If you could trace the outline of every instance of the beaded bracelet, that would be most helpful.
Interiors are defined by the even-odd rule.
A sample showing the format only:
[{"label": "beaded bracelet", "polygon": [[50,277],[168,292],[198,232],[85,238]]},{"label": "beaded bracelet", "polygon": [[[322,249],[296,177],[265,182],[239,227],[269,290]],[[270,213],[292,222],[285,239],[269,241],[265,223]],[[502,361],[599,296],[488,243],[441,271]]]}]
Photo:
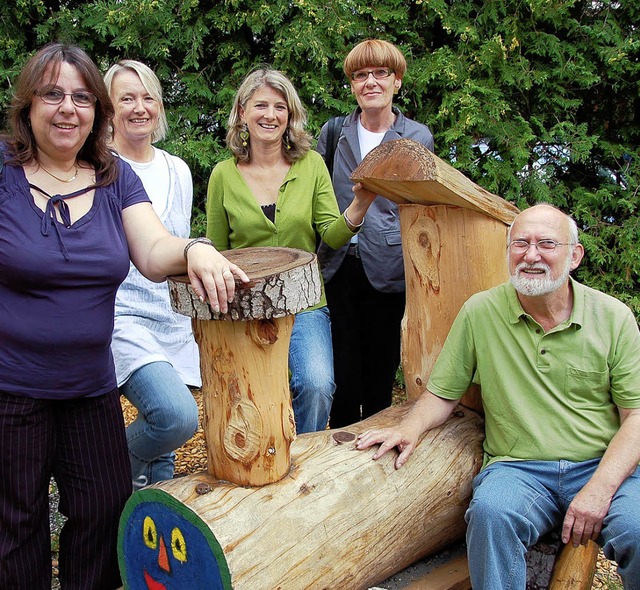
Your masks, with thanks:
[{"label": "beaded bracelet", "polygon": [[209,245],[213,247],[213,242],[209,239],[205,237],[199,237],[191,240],[186,244],[184,248],[183,253],[185,260],[188,260],[187,255],[190,248],[197,243],[201,243]]}]

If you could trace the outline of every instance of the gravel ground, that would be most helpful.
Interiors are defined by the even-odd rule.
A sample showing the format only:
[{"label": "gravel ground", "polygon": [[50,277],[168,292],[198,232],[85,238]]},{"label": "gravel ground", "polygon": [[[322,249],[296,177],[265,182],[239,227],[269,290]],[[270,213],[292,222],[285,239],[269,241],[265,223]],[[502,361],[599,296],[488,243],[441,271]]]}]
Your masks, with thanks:
[{"label": "gravel ground", "polygon": [[[206,469],[206,449],[203,430],[200,426],[194,436],[182,447],[177,451],[175,476],[181,476]],[[600,551],[592,590],[622,590],[621,582],[617,572],[616,564],[606,559]],[[379,586],[380,590],[399,590],[404,587],[424,571],[428,571],[432,563],[437,563],[438,555],[431,559],[423,561],[400,572]],[[54,575],[52,590],[60,589],[57,578],[57,538],[64,519],[57,511],[57,495],[54,482],[52,482],[50,501],[51,512],[50,521],[52,533],[52,564]],[[123,397],[123,411],[128,424],[135,416],[135,411]],[[199,391],[194,391],[194,396],[197,402],[202,416],[202,398]],[[394,397],[394,402],[402,401],[403,395],[402,390],[396,390]],[[453,548],[450,552],[457,555],[458,548]]]}]

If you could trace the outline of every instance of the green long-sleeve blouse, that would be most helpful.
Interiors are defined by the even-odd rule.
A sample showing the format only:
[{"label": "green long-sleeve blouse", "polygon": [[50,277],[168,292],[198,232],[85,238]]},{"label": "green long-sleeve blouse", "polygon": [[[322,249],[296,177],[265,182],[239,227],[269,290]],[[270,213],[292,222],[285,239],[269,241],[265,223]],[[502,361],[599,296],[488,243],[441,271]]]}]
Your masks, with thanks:
[{"label": "green long-sleeve blouse", "polygon": [[[212,240],[217,249],[222,250],[260,246],[275,246],[296,248],[315,253],[317,234],[331,248],[338,248],[350,240],[354,233],[347,226],[344,217],[340,214],[328,171],[322,158],[316,151],[310,151],[301,159],[293,163],[280,189],[276,204],[275,223],[271,222],[265,215],[238,169],[234,157],[217,164],[209,179],[206,208],[207,218],[207,237]],[[316,307],[327,304],[323,289],[322,299]]]}]

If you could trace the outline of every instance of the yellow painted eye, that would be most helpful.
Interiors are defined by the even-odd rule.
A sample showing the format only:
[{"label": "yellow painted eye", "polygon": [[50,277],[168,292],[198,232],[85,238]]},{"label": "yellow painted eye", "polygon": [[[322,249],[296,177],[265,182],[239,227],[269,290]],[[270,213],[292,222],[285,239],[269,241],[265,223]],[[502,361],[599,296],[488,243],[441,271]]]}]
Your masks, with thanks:
[{"label": "yellow painted eye", "polygon": [[154,521],[150,516],[146,516],[143,523],[143,539],[146,546],[151,549],[156,549],[158,545],[158,539],[156,526]]},{"label": "yellow painted eye", "polygon": [[180,529],[176,527],[172,530],[171,537],[171,546],[173,555],[175,559],[183,563],[187,561],[187,550],[185,540],[183,535]]}]

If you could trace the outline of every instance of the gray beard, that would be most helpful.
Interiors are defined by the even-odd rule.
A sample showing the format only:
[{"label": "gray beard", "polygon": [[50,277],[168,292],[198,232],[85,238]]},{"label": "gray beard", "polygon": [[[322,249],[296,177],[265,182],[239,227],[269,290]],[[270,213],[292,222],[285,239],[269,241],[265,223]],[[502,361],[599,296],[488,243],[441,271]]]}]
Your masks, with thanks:
[{"label": "gray beard", "polygon": [[[514,273],[510,278],[512,284],[518,293],[527,296],[540,296],[552,293],[562,287],[568,279],[570,272],[570,258],[568,258],[567,263],[559,276],[554,280],[547,274],[539,278],[532,278],[524,276],[517,271],[522,268],[528,267],[523,263],[517,266]],[[548,273],[549,267],[545,264]]]}]

